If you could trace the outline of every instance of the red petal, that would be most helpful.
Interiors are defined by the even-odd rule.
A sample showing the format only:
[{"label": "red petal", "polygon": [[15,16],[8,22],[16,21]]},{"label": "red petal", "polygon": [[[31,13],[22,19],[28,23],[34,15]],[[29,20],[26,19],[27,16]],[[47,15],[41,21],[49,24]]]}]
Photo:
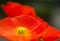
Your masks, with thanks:
[{"label": "red petal", "polygon": [[[8,39],[12,39],[10,40],[16,39],[16,38],[12,32],[12,30],[15,26],[14,25],[10,19],[11,18],[6,18],[1,20],[0,21],[0,35],[5,38]],[[13,39],[13,37],[14,37],[14,38]]]},{"label": "red petal", "polygon": [[36,17],[34,16],[36,16],[33,8],[28,6],[20,5],[19,3],[13,2],[8,2],[6,6],[4,5],[2,5],[2,7],[5,12],[8,16],[13,17],[21,15],[28,15]]},{"label": "red petal", "polygon": [[[38,18],[37,19],[43,24],[41,24],[44,28],[42,29],[46,28],[46,30],[42,32],[44,33],[46,34],[40,35],[44,38],[46,38],[45,41],[47,39],[49,41],[49,39],[52,41],[52,40],[56,40],[56,39],[60,38],[60,31],[55,28],[51,26],[46,22],[45,23],[42,19]],[[46,32],[47,33],[45,33],[45,32]]]},{"label": "red petal", "polygon": [[49,36],[53,37],[57,36],[58,38],[60,34],[60,31],[51,26],[48,26],[47,31],[47,33],[43,36],[45,37],[49,37]]},{"label": "red petal", "polygon": [[38,41],[38,39],[31,39],[31,41]]},{"label": "red petal", "polygon": [[31,30],[36,27],[40,25],[39,21],[34,18],[35,17],[24,15],[20,16],[17,17],[13,18],[12,17],[12,22],[13,20],[14,24],[18,24],[21,28],[21,26],[26,27]]},{"label": "red petal", "polygon": [[46,33],[48,26],[49,25],[40,18],[36,18],[38,21],[39,19],[40,25],[39,26],[34,28],[33,30],[33,34],[34,32],[36,36],[35,35],[36,38],[46,34],[47,32]]},{"label": "red petal", "polygon": [[55,41],[59,38],[57,37],[47,37],[42,40],[46,41]]},{"label": "red petal", "polygon": [[15,27],[15,26],[11,20],[10,18],[7,18],[0,20],[0,26],[4,27],[4,28],[9,30],[10,29],[14,27]]}]

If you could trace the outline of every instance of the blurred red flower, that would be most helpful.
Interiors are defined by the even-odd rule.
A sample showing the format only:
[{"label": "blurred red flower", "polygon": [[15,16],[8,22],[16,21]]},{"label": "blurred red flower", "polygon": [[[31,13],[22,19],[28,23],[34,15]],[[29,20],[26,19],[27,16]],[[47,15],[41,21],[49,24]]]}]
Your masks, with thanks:
[{"label": "blurred red flower", "polygon": [[37,16],[36,15],[34,11],[34,8],[31,7],[26,5],[22,5],[16,2],[8,2],[7,5],[2,5],[2,7],[5,12],[8,16],[8,17],[1,20],[0,21],[0,35],[5,38],[11,41],[55,41],[55,40],[60,38],[60,31],[53,27],[49,25],[47,24],[49,23],[44,22],[42,19]]}]

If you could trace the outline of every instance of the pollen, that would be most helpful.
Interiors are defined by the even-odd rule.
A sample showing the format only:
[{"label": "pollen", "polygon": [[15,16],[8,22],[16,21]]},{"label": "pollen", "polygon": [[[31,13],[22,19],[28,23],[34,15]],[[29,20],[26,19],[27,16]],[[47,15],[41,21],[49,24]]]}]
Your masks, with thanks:
[{"label": "pollen", "polygon": [[15,30],[17,34],[21,34],[25,33],[26,29],[23,27],[18,27],[20,28],[16,28],[16,30]]},{"label": "pollen", "polygon": [[19,28],[15,28],[14,31],[15,35],[22,36],[30,37],[29,36],[31,37],[31,33],[27,28],[23,27],[17,27]]}]

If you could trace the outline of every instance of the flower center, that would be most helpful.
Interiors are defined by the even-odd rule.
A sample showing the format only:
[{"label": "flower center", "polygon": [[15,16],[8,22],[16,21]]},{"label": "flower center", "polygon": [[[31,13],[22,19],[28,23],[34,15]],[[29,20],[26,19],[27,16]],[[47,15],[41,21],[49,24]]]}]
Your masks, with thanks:
[{"label": "flower center", "polygon": [[21,27],[17,28],[15,29],[17,30],[15,30],[17,34],[22,34],[27,30],[25,28]]},{"label": "flower center", "polygon": [[27,28],[23,27],[17,27],[19,28],[15,28],[14,31],[15,35],[24,36],[29,37],[27,36],[31,36],[31,34],[29,30]]}]

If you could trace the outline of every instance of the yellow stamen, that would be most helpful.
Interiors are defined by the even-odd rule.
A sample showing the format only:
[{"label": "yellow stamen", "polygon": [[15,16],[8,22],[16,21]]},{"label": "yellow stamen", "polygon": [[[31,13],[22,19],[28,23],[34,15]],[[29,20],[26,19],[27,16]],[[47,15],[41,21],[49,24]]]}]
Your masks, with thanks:
[{"label": "yellow stamen", "polygon": [[22,36],[26,36],[27,37],[31,36],[31,34],[29,30],[27,28],[23,27],[17,27],[19,28],[15,28],[14,31],[15,35]]}]

